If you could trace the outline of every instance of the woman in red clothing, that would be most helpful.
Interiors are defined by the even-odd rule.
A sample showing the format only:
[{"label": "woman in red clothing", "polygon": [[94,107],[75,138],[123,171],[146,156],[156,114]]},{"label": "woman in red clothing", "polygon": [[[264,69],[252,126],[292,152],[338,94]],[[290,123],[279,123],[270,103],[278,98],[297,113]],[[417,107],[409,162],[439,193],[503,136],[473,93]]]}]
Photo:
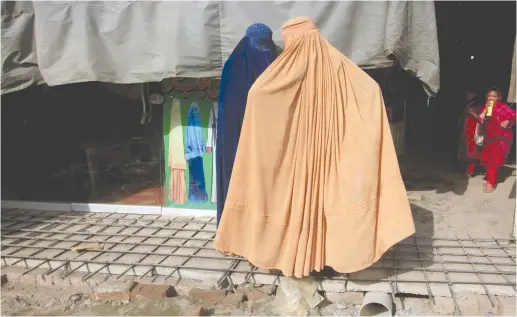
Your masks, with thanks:
[{"label": "woman in red clothing", "polygon": [[[511,127],[515,122],[516,112],[505,104],[501,102],[501,93],[499,89],[494,87],[488,90],[485,105],[481,107],[479,115],[474,111],[469,112],[482,126],[484,133],[482,148],[479,154],[479,159],[486,171],[487,181],[484,186],[484,192],[489,193],[493,192],[497,185],[497,176],[499,167],[504,164],[512,145],[513,139],[513,135]],[[468,140],[474,140],[474,136],[475,132],[467,128],[466,131]],[[475,164],[469,164],[469,172],[473,172],[475,168]]]}]

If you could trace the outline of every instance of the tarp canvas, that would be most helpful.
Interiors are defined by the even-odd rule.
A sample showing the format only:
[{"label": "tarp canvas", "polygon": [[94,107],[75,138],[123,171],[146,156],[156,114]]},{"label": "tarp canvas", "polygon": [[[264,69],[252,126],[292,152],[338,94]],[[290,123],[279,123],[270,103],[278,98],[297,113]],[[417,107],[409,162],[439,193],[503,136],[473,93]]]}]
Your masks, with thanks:
[{"label": "tarp canvas", "polygon": [[249,1],[208,1],[204,2],[152,1],[2,1],[2,93],[19,90],[45,81],[49,86],[89,81],[117,83],[137,83],[157,81],[171,77],[219,77],[225,61],[243,35],[247,27],[254,23],[264,23],[274,31],[273,40],[282,47],[280,27],[288,19],[298,16],[308,16],[315,22],[324,37],[355,63],[364,68],[378,68],[391,66],[395,57],[404,68],[421,80],[426,91],[434,96],[439,89],[439,56],[434,2],[378,1],[320,1],[316,2],[276,1],[269,2]]}]

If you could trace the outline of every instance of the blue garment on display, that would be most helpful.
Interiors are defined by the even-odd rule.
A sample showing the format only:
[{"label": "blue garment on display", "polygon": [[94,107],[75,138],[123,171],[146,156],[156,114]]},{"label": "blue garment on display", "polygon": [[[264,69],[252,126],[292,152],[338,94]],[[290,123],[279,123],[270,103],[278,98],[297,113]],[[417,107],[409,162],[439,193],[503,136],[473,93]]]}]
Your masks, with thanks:
[{"label": "blue garment on display", "polygon": [[205,143],[203,135],[203,131],[199,107],[197,103],[192,103],[189,108],[188,112],[188,116],[186,134],[185,158],[187,162],[188,161],[196,157],[201,157],[205,152]]},{"label": "blue garment on display", "polygon": [[203,131],[199,107],[197,103],[193,103],[189,106],[186,135],[185,158],[189,166],[189,201],[201,203],[208,201],[208,194],[207,196],[202,156],[205,152],[205,143],[203,135]]},{"label": "blue garment on display", "polygon": [[218,112],[216,132],[217,137],[216,141],[217,195],[217,226],[219,223],[223,210],[239,140],[249,90],[255,81],[276,58],[276,47],[272,39],[272,30],[264,24],[252,24],[246,31],[246,35],[238,44],[224,65],[221,77],[218,105]]},{"label": "blue garment on display", "polygon": [[203,203],[208,201],[208,196],[206,190],[205,178],[204,173],[203,162],[202,157],[198,156],[188,161],[189,169],[189,194],[188,199],[190,202]]}]

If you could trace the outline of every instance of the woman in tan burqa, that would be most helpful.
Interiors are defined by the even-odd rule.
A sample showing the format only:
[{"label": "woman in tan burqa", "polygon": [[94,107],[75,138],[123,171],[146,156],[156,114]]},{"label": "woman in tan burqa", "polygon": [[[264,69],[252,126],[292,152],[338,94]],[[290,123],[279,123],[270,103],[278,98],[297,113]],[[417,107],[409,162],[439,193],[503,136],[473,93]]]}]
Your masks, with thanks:
[{"label": "woman in tan burqa", "polygon": [[411,211],[397,161],[380,87],[376,82],[323,38],[309,18],[294,18],[283,25],[285,50],[262,74],[253,85],[249,93],[240,139],[223,214],[214,244],[216,249],[223,253],[240,255],[259,268],[281,270],[285,276],[303,277],[329,266],[338,272],[347,273],[361,270],[373,264],[392,246],[415,232]]}]

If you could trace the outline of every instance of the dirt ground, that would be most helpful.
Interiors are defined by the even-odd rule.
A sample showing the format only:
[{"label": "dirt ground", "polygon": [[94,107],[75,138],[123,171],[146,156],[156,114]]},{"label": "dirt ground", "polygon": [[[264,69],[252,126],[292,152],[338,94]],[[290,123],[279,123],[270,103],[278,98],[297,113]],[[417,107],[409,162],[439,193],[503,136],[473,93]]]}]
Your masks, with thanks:
[{"label": "dirt ground", "polygon": [[[197,301],[187,296],[180,296],[158,300],[152,300],[141,298],[129,301],[111,301],[107,302],[95,301],[89,298],[91,291],[87,289],[48,287],[30,287],[18,284],[2,286],[1,312],[2,316],[183,316],[196,315],[195,307],[203,307],[202,315],[209,316],[274,316],[281,315],[275,305],[273,295],[260,300],[248,301],[237,304],[227,304],[201,300]],[[343,315],[351,315],[358,310],[359,306],[324,303],[321,307],[321,312],[315,310],[310,313],[311,316],[330,315],[337,313]]]},{"label": "dirt ground", "polygon": [[515,165],[506,165],[500,169],[499,178],[500,183],[493,193],[487,194],[483,192],[484,174],[480,168],[480,174],[470,180],[454,166],[454,158],[440,153],[435,153],[431,148],[407,148],[406,154],[399,159],[401,169],[412,208],[418,236],[481,238],[485,239],[493,237],[509,239],[512,233],[515,204]]},{"label": "dirt ground", "polygon": [[[198,315],[199,307],[203,307],[202,316],[277,316],[286,315],[275,300],[275,295],[267,296],[257,300],[248,300],[244,302],[234,303],[215,302],[203,300],[195,300],[187,296],[179,296],[157,300],[152,300],[140,298],[129,301],[97,301],[90,299],[91,289],[74,287],[64,288],[53,286],[42,286],[34,287],[22,284],[7,284],[1,287],[1,316],[189,316]],[[487,301],[480,301],[479,295],[471,294],[463,298],[459,297],[463,315],[470,316],[491,316],[495,315],[506,316],[515,316],[515,297],[496,297],[497,304],[492,308]],[[449,307],[442,311],[443,307],[437,313],[433,308],[431,300],[427,298],[397,297],[394,304],[394,316],[412,316],[453,315],[454,307],[449,298]],[[311,310],[304,316],[358,316],[360,304],[341,301],[332,302],[325,300],[316,308]]]},{"label": "dirt ground", "polygon": [[[189,315],[189,310],[196,302],[188,297],[180,296],[159,300],[150,300],[142,298],[130,301],[115,301],[103,302],[90,299],[91,290],[84,288],[34,287],[19,284],[15,285],[8,284],[2,287],[1,312],[2,316],[170,316]],[[214,307],[205,303],[206,310],[205,314],[210,315],[245,315],[247,307],[229,307],[225,306]],[[256,308],[260,307],[262,303],[255,303]]]}]

